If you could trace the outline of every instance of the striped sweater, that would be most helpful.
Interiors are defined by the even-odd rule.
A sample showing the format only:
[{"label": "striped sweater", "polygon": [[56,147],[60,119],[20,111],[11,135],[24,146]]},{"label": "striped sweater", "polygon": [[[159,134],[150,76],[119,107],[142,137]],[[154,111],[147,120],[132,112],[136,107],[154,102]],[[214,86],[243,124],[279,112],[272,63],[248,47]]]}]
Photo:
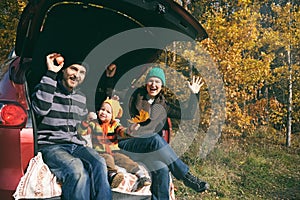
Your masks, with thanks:
[{"label": "striped sweater", "polygon": [[32,96],[32,107],[35,113],[38,122],[37,126],[38,130],[38,145],[47,144],[58,144],[71,143],[83,145],[87,143],[77,134],[77,125],[84,119],[85,119],[88,112],[86,108],[86,98],[84,94],[77,90],[70,92],[64,88],[60,81],[56,81],[57,73],[48,70],[42,78],[40,82],[37,86]]}]

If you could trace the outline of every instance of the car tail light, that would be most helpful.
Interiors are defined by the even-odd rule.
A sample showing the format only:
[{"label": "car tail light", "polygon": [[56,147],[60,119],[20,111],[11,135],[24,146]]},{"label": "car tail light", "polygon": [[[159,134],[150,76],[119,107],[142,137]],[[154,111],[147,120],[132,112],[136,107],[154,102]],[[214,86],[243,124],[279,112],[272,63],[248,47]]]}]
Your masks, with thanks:
[{"label": "car tail light", "polygon": [[12,102],[8,102],[4,103],[0,103],[0,127],[8,127],[6,126],[20,128],[24,126],[26,124],[27,118],[27,113],[24,108],[20,105],[16,103]]}]

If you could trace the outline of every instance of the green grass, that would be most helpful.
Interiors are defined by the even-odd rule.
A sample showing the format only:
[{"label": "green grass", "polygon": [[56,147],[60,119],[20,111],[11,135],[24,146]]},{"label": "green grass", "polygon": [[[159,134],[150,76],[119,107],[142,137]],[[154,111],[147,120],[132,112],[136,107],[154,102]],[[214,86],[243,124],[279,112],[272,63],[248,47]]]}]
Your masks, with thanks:
[{"label": "green grass", "polygon": [[292,135],[292,147],[285,147],[284,144],[285,139],[283,134],[273,133],[268,132],[265,128],[265,132],[261,131],[246,137],[222,137],[220,141],[211,153],[207,156],[205,160],[201,160],[196,156],[192,149],[200,149],[195,141],[191,147],[191,151],[184,154],[182,158],[190,167],[192,172],[208,182],[210,185],[210,190],[201,194],[199,194],[184,186],[181,181],[174,180],[176,198],[180,200],[221,199],[263,199],[267,200],[272,199],[283,199],[287,200],[300,199],[300,135]]}]

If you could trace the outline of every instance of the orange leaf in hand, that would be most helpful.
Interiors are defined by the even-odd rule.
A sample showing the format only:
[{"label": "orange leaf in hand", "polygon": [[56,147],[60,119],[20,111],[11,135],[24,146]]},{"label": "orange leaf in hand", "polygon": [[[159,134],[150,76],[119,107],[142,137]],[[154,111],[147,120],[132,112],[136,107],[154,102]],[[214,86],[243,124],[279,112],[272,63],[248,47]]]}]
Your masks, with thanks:
[{"label": "orange leaf in hand", "polygon": [[140,115],[138,115],[134,117],[130,120],[127,120],[131,123],[139,123],[144,122],[149,119],[149,113],[145,111],[142,109],[139,114]]}]

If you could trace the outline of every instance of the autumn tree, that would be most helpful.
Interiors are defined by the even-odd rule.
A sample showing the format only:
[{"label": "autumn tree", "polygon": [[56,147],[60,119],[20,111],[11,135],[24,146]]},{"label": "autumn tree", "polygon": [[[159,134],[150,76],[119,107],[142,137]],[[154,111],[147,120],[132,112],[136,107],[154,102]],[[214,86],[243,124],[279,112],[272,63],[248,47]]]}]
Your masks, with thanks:
[{"label": "autumn tree", "polygon": [[269,124],[280,130],[286,130],[289,88],[289,74],[292,78],[292,88],[293,124],[293,130],[299,130],[299,76],[297,76],[299,69],[299,3],[286,1],[267,1],[253,2],[245,0],[227,1],[194,1],[190,4],[190,9],[203,25],[209,33],[210,39],[205,42],[205,45],[218,64],[224,76],[224,82],[226,86],[227,102],[227,123],[236,128],[242,131],[253,129],[259,125]]},{"label": "autumn tree", "polygon": [[[248,1],[210,1],[194,2],[193,10],[201,15],[199,19],[205,27],[209,35],[210,39],[205,41],[202,45],[206,47],[218,65],[220,70],[223,75],[224,84],[226,88],[226,92],[227,118],[226,123],[231,126],[242,132],[249,132],[254,129],[254,125],[260,124],[266,121],[267,112],[266,107],[266,101],[258,98],[258,91],[261,90],[271,77],[270,68],[270,64],[273,59],[273,54],[267,54],[260,50],[264,44],[261,42],[260,21],[261,17],[260,8],[261,4]],[[197,6],[201,8],[197,12]]]},{"label": "autumn tree", "polygon": [[276,55],[276,59],[272,63],[271,68],[274,75],[271,86],[272,95],[281,105],[281,110],[272,110],[271,114],[276,121],[272,122],[282,124],[282,128],[286,131],[287,137],[286,145],[290,147],[290,137],[292,130],[292,124],[295,131],[299,128],[299,117],[300,113],[299,104],[299,74],[298,76],[300,61],[299,56],[300,50],[299,46],[300,38],[300,14],[299,5],[292,2],[282,3],[273,3],[269,5],[269,9],[264,16],[264,28],[265,32],[268,37],[264,37],[265,49],[267,53]]},{"label": "autumn tree", "polygon": [[23,0],[1,0],[0,3],[0,36],[1,34],[0,41],[0,50],[1,48],[0,57],[1,61],[2,61],[7,58],[7,57],[11,51],[13,49],[16,37],[16,30],[21,13],[25,6],[27,1]]}]

